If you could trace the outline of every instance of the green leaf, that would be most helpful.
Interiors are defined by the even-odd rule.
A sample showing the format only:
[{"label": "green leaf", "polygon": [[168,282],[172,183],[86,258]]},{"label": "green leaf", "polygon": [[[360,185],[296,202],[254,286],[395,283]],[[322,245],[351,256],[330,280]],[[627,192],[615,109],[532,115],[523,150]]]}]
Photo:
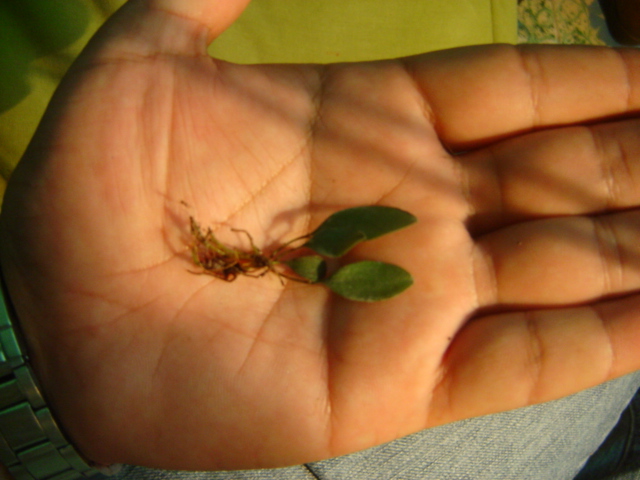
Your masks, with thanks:
[{"label": "green leaf", "polygon": [[396,265],[373,261],[364,261],[345,265],[334,274],[323,282],[334,292],[350,300],[371,302],[386,299],[394,296],[405,290],[413,284],[412,276],[407,271]]},{"label": "green leaf", "polygon": [[305,245],[307,247],[322,255],[329,257],[339,257],[345,254],[357,244],[368,239],[363,232],[349,228],[330,228],[328,227],[321,230],[316,230],[312,235],[310,239]]},{"label": "green leaf", "polygon": [[308,256],[303,256],[295,258],[285,262],[297,275],[308,280],[312,283],[320,282],[326,275],[326,263],[324,259],[318,255],[310,255]]},{"label": "green leaf", "polygon": [[343,255],[360,242],[376,238],[380,236],[408,226],[416,222],[416,217],[408,212],[393,207],[379,206],[363,206],[342,210],[330,216],[313,232],[309,241],[304,245],[320,254],[329,257],[339,257]]}]

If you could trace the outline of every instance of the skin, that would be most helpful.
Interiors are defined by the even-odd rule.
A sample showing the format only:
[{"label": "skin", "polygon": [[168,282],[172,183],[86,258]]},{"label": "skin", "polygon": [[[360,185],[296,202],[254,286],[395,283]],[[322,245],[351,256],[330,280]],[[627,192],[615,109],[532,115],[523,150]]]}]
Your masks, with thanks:
[{"label": "skin", "polygon": [[[333,66],[235,66],[207,58],[205,45],[237,18],[247,1],[174,0],[130,1],[97,35],[65,78],[8,187],[0,219],[0,260],[43,390],[69,437],[87,457],[102,463],[123,462],[157,467],[203,469],[283,466],[354,452],[430,426],[556,399],[640,368],[640,253],[637,246],[640,233],[640,118],[640,52],[633,50],[491,46],[440,52],[404,60]],[[396,206],[417,215],[418,224],[355,248],[350,259],[367,258],[398,264],[411,272],[416,283],[402,295],[376,304],[350,302],[330,295],[324,288],[266,278],[240,277],[234,282],[189,273],[189,215],[214,228],[221,241],[246,248],[246,238],[227,227],[248,229],[259,248],[268,248],[309,231],[336,210],[369,203]]]}]

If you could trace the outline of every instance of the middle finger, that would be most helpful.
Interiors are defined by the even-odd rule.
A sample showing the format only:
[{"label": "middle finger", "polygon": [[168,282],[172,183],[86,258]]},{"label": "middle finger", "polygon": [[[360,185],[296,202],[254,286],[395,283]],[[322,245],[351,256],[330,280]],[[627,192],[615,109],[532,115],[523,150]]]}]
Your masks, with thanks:
[{"label": "middle finger", "polygon": [[640,118],[595,125],[566,127],[536,132],[503,141],[499,143],[458,157],[464,177],[465,189],[469,206],[468,227],[475,236],[522,221],[557,216],[592,214],[635,207],[640,203]]}]

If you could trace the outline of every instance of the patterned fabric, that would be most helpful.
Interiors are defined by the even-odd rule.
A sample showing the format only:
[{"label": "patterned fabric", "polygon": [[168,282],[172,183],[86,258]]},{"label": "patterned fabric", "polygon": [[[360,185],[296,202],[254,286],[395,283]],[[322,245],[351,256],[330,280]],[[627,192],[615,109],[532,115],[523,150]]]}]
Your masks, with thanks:
[{"label": "patterned fabric", "polygon": [[599,2],[595,0],[523,0],[518,3],[518,43],[601,45],[618,46],[617,42],[609,34]]}]

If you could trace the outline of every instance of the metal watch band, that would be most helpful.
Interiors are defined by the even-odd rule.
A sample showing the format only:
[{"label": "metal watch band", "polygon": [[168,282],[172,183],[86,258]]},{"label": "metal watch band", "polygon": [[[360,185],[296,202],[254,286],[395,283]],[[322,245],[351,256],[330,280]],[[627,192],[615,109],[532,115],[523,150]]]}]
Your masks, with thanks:
[{"label": "metal watch band", "polygon": [[9,471],[15,480],[71,480],[90,477],[104,473],[90,466],[64,437],[46,404],[29,363],[25,347],[20,337],[19,327],[11,322],[11,308],[3,280],[0,275],[2,286],[0,290],[0,461]]}]

